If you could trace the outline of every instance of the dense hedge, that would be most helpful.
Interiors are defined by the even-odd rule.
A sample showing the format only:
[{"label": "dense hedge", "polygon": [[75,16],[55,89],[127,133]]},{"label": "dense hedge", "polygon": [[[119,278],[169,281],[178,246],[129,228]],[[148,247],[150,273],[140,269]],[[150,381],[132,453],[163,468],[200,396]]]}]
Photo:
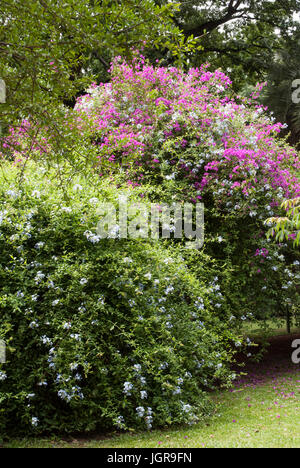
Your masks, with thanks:
[{"label": "dense hedge", "polygon": [[[35,167],[26,170],[22,183],[18,181],[21,170],[7,164],[3,169],[0,182],[0,336],[7,344],[7,362],[0,365],[0,426],[2,434],[53,431],[82,431],[117,428],[148,428],[184,422],[192,423],[213,410],[205,391],[220,382],[229,383],[235,377],[228,368],[232,353],[229,347],[237,340],[225,317],[217,316],[215,304],[223,300],[217,277],[209,278],[205,268],[211,259],[198,252],[198,267],[203,264],[202,278],[196,279],[188,270],[177,248],[152,241],[130,241],[118,239],[100,239],[95,232],[97,221],[97,205],[101,200],[117,203],[119,191],[103,181],[96,189],[90,182],[76,181],[64,193],[42,170]],[[134,191],[127,188],[127,195],[134,199]]]}]

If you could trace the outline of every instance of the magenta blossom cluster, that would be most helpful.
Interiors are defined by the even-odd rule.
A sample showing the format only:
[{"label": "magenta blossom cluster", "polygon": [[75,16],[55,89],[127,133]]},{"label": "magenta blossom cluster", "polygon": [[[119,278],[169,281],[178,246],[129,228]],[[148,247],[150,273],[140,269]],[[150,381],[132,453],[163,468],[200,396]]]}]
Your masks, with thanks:
[{"label": "magenta blossom cluster", "polygon": [[128,171],[130,183],[140,184],[145,171],[162,172],[167,180],[188,181],[190,199],[194,201],[201,200],[208,189],[221,193],[223,198],[248,200],[249,209],[255,211],[256,204],[249,202],[261,187],[272,192],[270,208],[276,208],[282,198],[300,194],[300,185],[295,173],[300,167],[297,151],[278,140],[278,135],[284,125],[273,121],[256,101],[264,84],[259,84],[250,98],[229,97],[230,79],[219,70],[210,73],[208,64],[185,72],[176,68],[155,67],[146,63],[143,57],[129,65],[120,58],[116,59],[111,68],[112,79],[109,84],[92,85],[87,95],[79,97],[76,108],[80,130],[94,135],[98,164],[110,172],[121,166]]}]

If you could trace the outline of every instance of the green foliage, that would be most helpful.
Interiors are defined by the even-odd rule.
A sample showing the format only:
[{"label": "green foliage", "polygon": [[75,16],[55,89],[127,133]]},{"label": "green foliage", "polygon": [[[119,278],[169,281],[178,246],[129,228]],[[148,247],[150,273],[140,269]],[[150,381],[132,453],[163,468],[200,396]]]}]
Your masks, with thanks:
[{"label": "green foliage", "polygon": [[[199,279],[189,272],[179,249],[149,240],[99,239],[94,230],[98,222],[97,203],[107,201],[117,204],[120,190],[114,189],[108,181],[93,187],[90,181],[79,180],[64,193],[48,174],[32,165],[27,168],[19,186],[19,168],[6,165],[1,175],[0,194],[1,205],[0,220],[0,337],[7,343],[7,362],[0,365],[1,434],[54,431],[68,432],[118,428],[149,428],[174,424],[196,422],[201,416],[210,414],[212,408],[205,391],[217,383],[229,384],[234,377],[228,366],[233,354],[231,344],[238,339],[223,318],[214,313],[214,302],[217,298],[216,280],[211,283],[204,267]],[[198,253],[198,269],[210,261],[205,254]],[[127,194],[133,202],[137,194],[127,188]]]},{"label": "green foliage", "polygon": [[[8,0],[0,4],[0,51],[1,55],[0,76],[6,83],[7,91],[7,103],[1,105],[0,123],[2,127],[19,124],[19,120],[30,117],[38,126],[49,126],[56,135],[57,153],[61,150],[62,143],[59,131],[63,117],[60,106],[64,103],[73,106],[76,97],[94,80],[107,80],[107,72],[112,57],[121,54],[129,58],[133,49],[147,45],[153,47],[175,47],[177,58],[181,60],[186,42],[179,30],[171,21],[174,12],[178,9],[178,5],[173,2],[158,7],[153,0],[127,0],[120,2],[105,0],[101,1],[69,0],[65,2],[34,0]],[[62,150],[68,154],[68,141]],[[187,41],[188,48],[193,46]]]},{"label": "green foliage", "polygon": [[286,217],[270,218],[266,221],[266,224],[275,224],[275,226],[269,230],[268,237],[275,236],[277,241],[284,242],[282,241],[294,239],[294,246],[299,246],[300,242],[300,197],[294,199],[283,202],[282,207],[286,213]]},{"label": "green foliage", "polygon": [[[268,1],[238,0],[197,0],[186,2],[182,1],[180,11],[175,15],[176,23],[184,32],[187,37],[192,34],[195,38],[200,38],[204,50],[191,54],[190,60],[192,64],[198,66],[206,61],[212,64],[214,68],[221,68],[230,72],[236,90],[240,91],[250,84],[254,85],[258,81],[263,81],[276,54],[278,49],[288,49],[292,41],[298,47],[295,33],[299,28],[299,23],[295,17],[300,8],[300,0],[290,0],[282,2],[281,0]],[[168,2],[164,1],[159,4],[165,4]]]}]

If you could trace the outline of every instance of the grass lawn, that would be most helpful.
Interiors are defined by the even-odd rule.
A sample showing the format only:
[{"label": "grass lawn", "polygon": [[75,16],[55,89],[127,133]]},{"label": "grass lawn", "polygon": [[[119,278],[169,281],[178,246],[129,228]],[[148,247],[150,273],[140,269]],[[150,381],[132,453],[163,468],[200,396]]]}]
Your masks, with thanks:
[{"label": "grass lawn", "polygon": [[24,447],[57,448],[61,447],[112,448],[192,448],[234,447],[300,448],[300,366],[291,363],[291,342],[300,335],[284,336],[272,337],[270,348],[263,362],[256,364],[249,364],[245,370],[248,376],[243,376],[230,391],[221,391],[212,395],[217,404],[217,410],[215,416],[207,422],[204,421],[194,426],[168,430],[160,430],[148,432],[127,434],[113,434],[106,436],[96,436],[88,438],[76,437],[71,437],[65,440],[55,438],[14,440],[5,443],[1,446],[19,448]]}]

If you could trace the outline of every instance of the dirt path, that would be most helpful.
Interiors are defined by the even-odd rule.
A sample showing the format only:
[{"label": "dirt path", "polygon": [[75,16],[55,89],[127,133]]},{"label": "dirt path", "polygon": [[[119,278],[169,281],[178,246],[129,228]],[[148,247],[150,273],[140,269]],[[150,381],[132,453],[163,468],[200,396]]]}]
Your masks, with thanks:
[{"label": "dirt path", "polygon": [[294,364],[292,361],[292,353],[296,350],[292,348],[292,344],[295,339],[300,339],[300,334],[296,335],[285,335],[273,337],[269,340],[270,344],[269,348],[262,361],[258,363],[252,362],[248,362],[243,371],[248,374],[242,377],[235,383],[235,387],[256,387],[265,384],[271,380],[273,380],[275,385],[278,380],[288,379],[290,375],[294,377],[298,374],[300,380],[300,364]]}]

